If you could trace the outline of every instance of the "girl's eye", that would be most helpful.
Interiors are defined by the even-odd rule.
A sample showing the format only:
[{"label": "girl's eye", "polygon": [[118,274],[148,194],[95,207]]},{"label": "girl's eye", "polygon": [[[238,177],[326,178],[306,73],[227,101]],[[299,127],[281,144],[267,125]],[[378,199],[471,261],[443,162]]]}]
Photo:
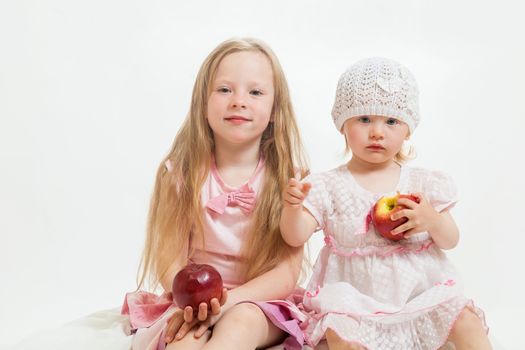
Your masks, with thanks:
[{"label": "girl's eye", "polygon": [[386,122],[389,125],[395,125],[399,123],[397,119],[393,118],[388,118]]},{"label": "girl's eye", "polygon": [[231,91],[229,88],[225,87],[220,87],[216,90],[220,93],[227,93]]},{"label": "girl's eye", "polygon": [[260,90],[253,90],[249,93],[255,96],[259,96],[263,95],[263,92]]},{"label": "girl's eye", "polygon": [[366,116],[361,116],[363,117],[359,117],[358,120],[359,121],[363,123],[368,123],[370,122],[370,118]]}]

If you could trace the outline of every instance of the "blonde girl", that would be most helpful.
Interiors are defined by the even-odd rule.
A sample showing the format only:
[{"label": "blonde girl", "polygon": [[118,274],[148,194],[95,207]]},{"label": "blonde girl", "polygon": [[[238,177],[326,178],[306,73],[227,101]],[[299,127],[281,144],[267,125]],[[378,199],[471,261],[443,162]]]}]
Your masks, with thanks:
[{"label": "blonde girl", "polygon": [[[122,311],[129,315],[134,349],[253,349],[281,343],[288,334],[287,347],[299,349],[302,343],[302,334],[296,323],[290,322],[292,304],[285,300],[294,291],[302,261],[302,247],[291,248],[282,240],[279,224],[282,202],[281,194],[295,169],[306,169],[299,135],[285,77],[276,56],[266,44],[256,39],[232,39],[222,43],[210,53],[200,68],[194,87],[189,112],[168,154],[159,166],[150,208],[146,242],[144,250],[140,288],[148,282],[164,291],[160,296],[144,292],[128,293]],[[211,264],[221,273],[226,288],[221,299],[212,300],[210,309],[203,302],[194,316],[191,307],[182,309],[172,303],[170,292],[175,274],[189,262]]]}]

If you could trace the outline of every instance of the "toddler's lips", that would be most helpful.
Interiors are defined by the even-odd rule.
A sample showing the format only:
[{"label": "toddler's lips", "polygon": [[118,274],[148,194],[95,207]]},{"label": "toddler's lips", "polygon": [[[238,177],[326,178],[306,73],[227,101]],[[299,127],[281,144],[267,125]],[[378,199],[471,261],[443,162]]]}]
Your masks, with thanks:
[{"label": "toddler's lips", "polygon": [[373,151],[383,151],[386,149],[382,146],[378,145],[369,145],[371,146],[367,146],[366,149]]}]

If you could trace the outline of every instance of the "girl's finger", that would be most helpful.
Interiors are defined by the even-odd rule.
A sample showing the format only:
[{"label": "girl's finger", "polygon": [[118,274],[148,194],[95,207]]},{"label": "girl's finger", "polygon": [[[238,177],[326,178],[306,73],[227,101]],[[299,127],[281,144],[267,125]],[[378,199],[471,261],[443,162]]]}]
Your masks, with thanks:
[{"label": "girl's finger", "polygon": [[212,315],[216,315],[220,313],[220,311],[221,307],[219,302],[217,298],[213,298],[210,302],[211,309],[211,313]]},{"label": "girl's finger", "polygon": [[299,186],[300,183],[298,179],[294,178],[290,178],[288,183],[289,187],[295,187]]},{"label": "girl's finger", "polygon": [[207,315],[208,305],[204,302],[203,302],[199,304],[199,308],[197,317],[199,321],[205,321],[207,317]]},{"label": "girl's finger", "polygon": [[401,198],[397,200],[397,204],[400,205],[401,205],[410,209],[413,209],[418,206],[418,203],[417,203],[410,199],[405,198]]},{"label": "girl's finger", "polygon": [[392,214],[390,217],[391,220],[394,221],[404,217],[410,219],[411,215],[411,214],[410,210],[404,209],[402,209]]},{"label": "girl's finger", "polygon": [[179,329],[175,337],[175,340],[179,340],[183,338],[193,327],[196,323],[198,321],[194,320],[193,322],[189,323],[185,322]]},{"label": "girl's finger", "polygon": [[309,192],[312,186],[311,183],[305,182],[307,183],[303,183],[302,187],[302,191],[304,195],[307,195]]},{"label": "girl's finger", "polygon": [[195,338],[199,338],[207,331],[208,327],[208,325],[203,323],[204,324],[200,324],[197,330],[195,331],[194,336]]},{"label": "girl's finger", "polygon": [[175,333],[179,330],[184,321],[182,317],[179,317],[182,315],[175,314],[168,322],[168,324],[166,328],[165,338],[165,342],[168,343],[172,342],[175,337]]},{"label": "girl's finger", "polygon": [[193,308],[190,306],[186,306],[184,309],[184,320],[186,323],[190,323],[193,322]]},{"label": "girl's finger", "polygon": [[228,292],[227,288],[223,288],[220,302],[220,306],[224,305],[226,303],[228,296]]},{"label": "girl's finger", "polygon": [[300,200],[300,201],[304,200],[305,196],[303,192],[298,188],[294,188],[288,191],[289,196],[296,200]]},{"label": "girl's finger", "polygon": [[393,230],[392,229],[391,234],[396,235],[401,234],[406,231],[407,231],[414,227],[410,221],[407,222],[397,227]]}]

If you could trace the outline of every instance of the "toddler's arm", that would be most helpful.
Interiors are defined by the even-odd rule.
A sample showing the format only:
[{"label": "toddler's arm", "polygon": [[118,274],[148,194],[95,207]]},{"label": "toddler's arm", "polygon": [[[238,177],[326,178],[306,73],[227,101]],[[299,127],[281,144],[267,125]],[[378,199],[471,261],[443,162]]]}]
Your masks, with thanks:
[{"label": "toddler's arm", "polygon": [[281,233],[285,242],[294,247],[302,246],[314,232],[317,226],[317,220],[304,208],[302,204],[312,185],[308,183],[302,183],[296,178],[291,178],[283,194],[283,208],[281,216],[280,225]]}]

